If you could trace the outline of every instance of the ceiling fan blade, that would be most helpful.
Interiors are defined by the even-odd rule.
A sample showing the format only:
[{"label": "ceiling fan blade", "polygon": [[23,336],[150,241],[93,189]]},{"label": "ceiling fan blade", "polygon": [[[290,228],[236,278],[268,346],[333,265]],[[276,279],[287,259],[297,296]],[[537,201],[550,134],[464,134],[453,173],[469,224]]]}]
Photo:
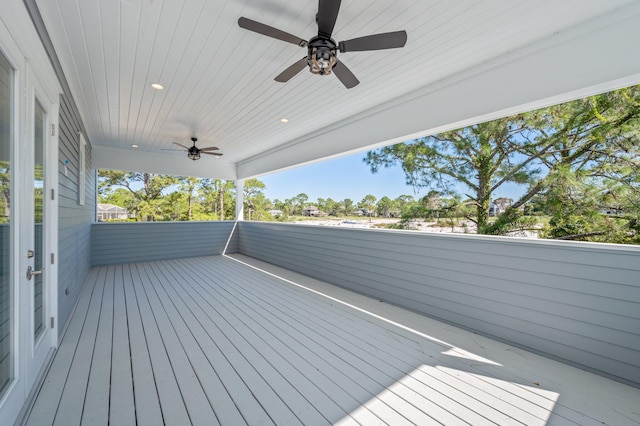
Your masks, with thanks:
[{"label": "ceiling fan blade", "polygon": [[212,151],[219,150],[219,148],[214,146],[212,146],[210,147],[200,148],[200,151]]},{"label": "ceiling fan blade", "polygon": [[339,48],[340,52],[361,51],[366,51],[387,49],[403,47],[406,43],[407,39],[407,35],[406,31],[397,31],[366,36],[343,41],[339,43]]},{"label": "ceiling fan blade", "polygon": [[224,155],[221,153],[204,152],[201,152],[201,154],[204,154],[216,156],[220,157]]},{"label": "ceiling fan blade", "polygon": [[301,71],[308,65],[306,56],[300,60],[296,62],[290,66],[277,76],[275,77],[275,81],[280,82],[286,82],[288,81]]},{"label": "ceiling fan blade", "polygon": [[307,41],[291,34],[267,25],[241,16],[238,21],[238,25],[242,28],[264,35],[287,42],[303,47],[307,45]]},{"label": "ceiling fan blade", "polygon": [[344,85],[348,89],[352,88],[359,84],[359,80],[355,76],[348,67],[341,62],[339,62],[331,69],[336,76]]},{"label": "ceiling fan blade", "polygon": [[319,0],[319,4],[317,17],[318,29],[318,35],[323,37],[330,38],[334,28],[337,18],[341,3],[341,0]]},{"label": "ceiling fan blade", "polygon": [[187,150],[188,150],[190,149],[191,148],[184,145],[177,142],[172,142],[172,143],[181,147]]}]

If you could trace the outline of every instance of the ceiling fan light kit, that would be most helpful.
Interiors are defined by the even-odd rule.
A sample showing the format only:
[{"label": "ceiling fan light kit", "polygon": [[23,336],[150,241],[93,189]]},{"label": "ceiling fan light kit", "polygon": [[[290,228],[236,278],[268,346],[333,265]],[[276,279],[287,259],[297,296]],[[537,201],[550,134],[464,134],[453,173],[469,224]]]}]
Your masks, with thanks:
[{"label": "ceiling fan light kit", "polygon": [[201,154],[204,154],[214,156],[218,158],[222,157],[224,155],[221,153],[208,151],[217,151],[220,149],[214,146],[202,148],[197,148],[196,144],[198,140],[196,137],[192,137],[191,140],[193,144],[191,147],[189,147],[177,142],[172,143],[186,150],[188,158],[194,161],[201,159]]},{"label": "ceiling fan light kit", "polygon": [[407,40],[407,35],[405,31],[390,32],[361,37],[336,43],[331,37],[336,21],[341,3],[341,0],[319,0],[318,12],[316,16],[318,27],[318,35],[308,41],[278,29],[244,17],[239,18],[238,25],[242,28],[283,41],[307,48],[307,56],[298,61],[274,78],[278,82],[287,82],[307,66],[311,73],[318,75],[329,75],[333,72],[348,90],[359,84],[358,80],[345,64],[337,60],[337,52],[360,51],[369,51],[404,47]]},{"label": "ceiling fan light kit", "polygon": [[308,49],[307,61],[311,73],[322,75],[330,75],[333,68],[337,62],[337,53],[336,44],[332,39],[326,40],[314,36],[309,42]]}]

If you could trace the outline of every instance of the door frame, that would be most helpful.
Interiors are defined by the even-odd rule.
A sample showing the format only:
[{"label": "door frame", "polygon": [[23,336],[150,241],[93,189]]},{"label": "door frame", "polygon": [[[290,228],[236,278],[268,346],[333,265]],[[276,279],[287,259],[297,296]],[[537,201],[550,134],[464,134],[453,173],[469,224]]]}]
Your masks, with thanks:
[{"label": "door frame", "polygon": [[12,109],[13,139],[11,143],[11,165],[13,174],[10,186],[12,206],[10,216],[11,223],[10,248],[11,252],[10,269],[10,285],[12,289],[11,340],[13,363],[13,379],[0,399],[0,413],[3,417],[12,418],[17,415],[24,400],[24,395],[26,391],[26,382],[24,378],[24,362],[20,358],[24,350],[24,334],[20,325],[22,313],[20,287],[18,283],[18,272],[20,268],[20,260],[18,255],[20,243],[18,222],[21,212],[20,208],[22,194],[19,190],[22,185],[19,178],[23,173],[19,148],[25,126],[25,112],[22,104],[24,71],[24,59],[18,46],[11,38],[8,29],[0,21],[0,50],[14,69],[13,80],[13,96]]},{"label": "door frame", "polygon": [[[0,50],[14,69],[14,93],[12,117],[14,131],[11,150],[12,172],[11,188],[12,196],[11,223],[11,281],[13,310],[12,315],[12,329],[13,379],[0,399],[0,417],[10,425],[17,418],[32,388],[40,369],[46,360],[37,361],[43,363],[37,369],[33,363],[30,373],[27,368],[33,352],[29,348],[28,330],[30,323],[32,304],[29,297],[32,293],[26,289],[26,251],[24,229],[34,226],[22,219],[26,211],[27,197],[33,198],[32,191],[25,191],[28,175],[26,143],[32,143],[33,133],[33,100],[36,94],[48,113],[47,129],[55,124],[55,134],[49,137],[45,155],[47,186],[55,190],[55,197],[51,201],[50,190],[45,195],[48,205],[44,258],[48,274],[46,286],[48,303],[46,327],[50,327],[49,318],[55,317],[55,326],[33,348],[55,348],[58,343],[58,299],[57,288],[58,268],[58,139],[59,99],[62,89],[56,74],[23,1],[19,0],[2,0],[0,11]],[[50,263],[51,252],[55,254],[55,264]]]}]

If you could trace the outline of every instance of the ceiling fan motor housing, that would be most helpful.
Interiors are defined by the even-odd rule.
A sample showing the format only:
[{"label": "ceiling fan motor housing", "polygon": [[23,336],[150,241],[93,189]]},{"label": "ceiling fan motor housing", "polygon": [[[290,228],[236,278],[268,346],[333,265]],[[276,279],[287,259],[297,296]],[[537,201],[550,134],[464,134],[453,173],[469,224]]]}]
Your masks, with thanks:
[{"label": "ceiling fan motor housing", "polygon": [[321,37],[313,37],[308,44],[308,50],[307,61],[311,73],[322,75],[330,75],[333,68],[337,62],[337,44],[333,39]]},{"label": "ceiling fan motor housing", "polygon": [[194,146],[189,149],[187,153],[188,158],[194,161],[195,161],[201,158],[200,152],[201,150]]}]

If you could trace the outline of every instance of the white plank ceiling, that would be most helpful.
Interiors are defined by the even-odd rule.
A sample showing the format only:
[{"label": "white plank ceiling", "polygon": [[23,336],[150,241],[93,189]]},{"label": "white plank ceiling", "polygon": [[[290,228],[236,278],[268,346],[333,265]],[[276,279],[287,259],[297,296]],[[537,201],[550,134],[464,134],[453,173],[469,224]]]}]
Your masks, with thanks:
[{"label": "white plank ceiling", "polygon": [[[238,28],[237,21],[241,15],[308,39],[316,34],[317,0],[37,0],[38,5],[83,118],[98,166],[111,165],[122,157],[122,168],[151,167],[144,158],[167,158],[172,163],[196,167],[182,152],[163,151],[174,147],[172,141],[188,143],[191,136],[198,136],[201,146],[217,145],[225,155],[220,161],[210,157],[201,160],[195,175],[210,174],[225,178],[246,177],[384,144],[449,123],[539,100],[528,96],[435,123],[410,124],[408,118],[406,130],[391,130],[381,111],[416,93],[429,94],[444,82],[463,79],[464,73],[514,56],[515,52],[527,47],[533,56],[555,37],[576,48],[580,28],[592,34],[640,13],[639,2],[627,0],[447,0],[343,0],[333,36],[338,41],[379,32],[406,30],[409,38],[405,48],[376,52],[349,52],[339,56],[360,80],[360,85],[347,91],[334,76],[319,77],[304,71],[285,84],[275,82],[273,77],[307,53],[305,49]],[[333,144],[335,136],[323,145],[316,135],[343,126],[345,139],[359,131],[352,125],[375,112],[377,118],[366,140],[351,143]],[[627,69],[579,81],[580,86],[558,87],[559,93],[540,94],[541,99],[634,75]],[[455,102],[432,104],[432,108],[459,109],[468,100],[457,98]],[[531,77],[541,71],[533,68],[530,75],[522,75],[520,83],[535,85]],[[160,92],[151,88],[151,83],[160,83],[166,88]],[[499,93],[500,81],[494,81],[493,93]],[[301,153],[286,153],[294,144]],[[615,35],[607,34],[608,45]]]}]

